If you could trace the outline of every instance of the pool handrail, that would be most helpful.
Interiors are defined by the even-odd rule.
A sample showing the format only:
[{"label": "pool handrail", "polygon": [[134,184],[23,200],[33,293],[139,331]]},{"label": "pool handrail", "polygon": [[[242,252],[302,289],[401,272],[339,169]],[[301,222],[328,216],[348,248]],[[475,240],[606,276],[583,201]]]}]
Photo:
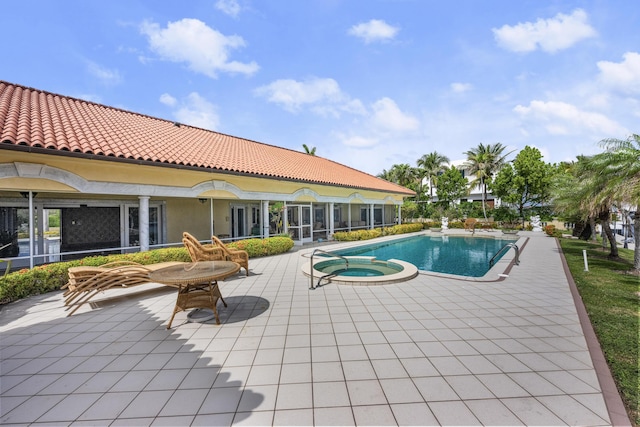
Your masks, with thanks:
[{"label": "pool handrail", "polygon": [[[313,280],[314,282],[314,268],[313,259],[316,253],[319,252],[323,253],[323,254],[342,259],[345,261],[346,267],[348,270],[349,262],[346,257],[327,251],[320,249],[315,249],[311,255],[310,260],[310,276],[311,284],[309,290],[315,290],[317,286],[314,287]],[[320,278],[318,282],[318,286],[322,278],[329,276],[327,275]]]},{"label": "pool handrail", "polygon": [[515,243],[511,242],[506,244],[490,259],[489,264],[490,269],[493,265],[495,258],[503,252],[505,248],[513,248],[515,251],[515,255],[514,262],[515,260],[515,265],[519,265],[519,249],[517,245]]}]

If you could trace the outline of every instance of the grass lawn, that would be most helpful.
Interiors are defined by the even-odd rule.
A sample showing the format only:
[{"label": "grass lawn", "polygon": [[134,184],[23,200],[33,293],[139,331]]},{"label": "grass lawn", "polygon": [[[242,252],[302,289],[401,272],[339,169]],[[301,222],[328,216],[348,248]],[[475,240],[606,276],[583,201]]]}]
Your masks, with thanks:
[{"label": "grass lawn", "polygon": [[[560,239],[562,249],[607,361],[632,423],[636,426],[640,425],[639,393],[639,326],[640,276],[626,274],[633,266],[633,250],[619,249],[621,261],[608,260],[609,248],[579,240]],[[589,272],[584,271],[583,250],[587,250]]]}]

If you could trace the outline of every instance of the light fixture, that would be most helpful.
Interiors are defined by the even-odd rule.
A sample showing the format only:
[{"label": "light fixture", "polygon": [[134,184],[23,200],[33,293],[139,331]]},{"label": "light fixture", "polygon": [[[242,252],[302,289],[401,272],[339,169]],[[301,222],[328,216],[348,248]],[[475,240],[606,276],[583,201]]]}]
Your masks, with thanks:
[{"label": "light fixture", "polygon": [[208,200],[205,198],[200,198],[198,199],[201,204],[203,204]]}]

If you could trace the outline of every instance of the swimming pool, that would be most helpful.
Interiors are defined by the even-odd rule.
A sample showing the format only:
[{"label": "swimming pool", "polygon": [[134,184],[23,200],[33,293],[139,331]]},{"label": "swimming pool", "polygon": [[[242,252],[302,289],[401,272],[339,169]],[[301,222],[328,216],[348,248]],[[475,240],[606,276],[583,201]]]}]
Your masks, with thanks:
[{"label": "swimming pool", "polygon": [[[490,270],[489,261],[504,245],[515,242],[516,240],[491,237],[439,236],[422,235],[412,237],[365,245],[352,248],[331,251],[332,253],[343,256],[370,256],[380,260],[398,259],[408,262],[416,266],[418,270],[472,277],[482,277]],[[508,251],[503,251],[495,260],[496,262]]]}]

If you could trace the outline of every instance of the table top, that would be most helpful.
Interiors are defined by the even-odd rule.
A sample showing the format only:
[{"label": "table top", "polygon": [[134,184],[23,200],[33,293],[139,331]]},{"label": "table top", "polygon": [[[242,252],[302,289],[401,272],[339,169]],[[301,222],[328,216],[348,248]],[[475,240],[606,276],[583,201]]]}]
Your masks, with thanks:
[{"label": "table top", "polygon": [[152,271],[149,275],[150,279],[157,282],[167,284],[183,284],[187,285],[212,280],[221,280],[236,273],[240,270],[240,265],[231,261],[201,261],[199,262],[178,264]]}]

